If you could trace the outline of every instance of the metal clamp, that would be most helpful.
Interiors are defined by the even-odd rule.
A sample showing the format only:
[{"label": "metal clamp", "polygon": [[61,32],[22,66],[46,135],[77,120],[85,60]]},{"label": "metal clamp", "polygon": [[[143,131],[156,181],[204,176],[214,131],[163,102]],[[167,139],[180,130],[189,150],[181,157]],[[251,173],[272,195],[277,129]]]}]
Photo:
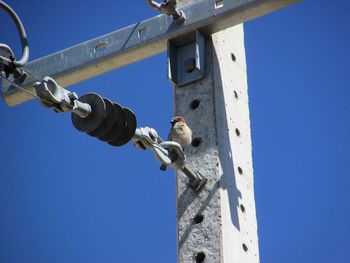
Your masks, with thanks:
[{"label": "metal clamp", "polygon": [[203,187],[207,180],[207,178],[198,171],[194,172],[185,166],[186,157],[183,151],[181,146],[177,143],[172,141],[165,141],[160,137],[155,129],[147,127],[143,128],[137,128],[134,136],[132,139],[133,144],[138,148],[145,151],[148,147],[153,152],[157,160],[158,160],[167,166],[170,166],[177,170],[180,169],[189,179],[190,183],[190,187],[197,192]]},{"label": "metal clamp", "polygon": [[12,50],[8,45],[0,43],[0,73],[2,73],[3,72],[7,79],[10,75],[14,76],[12,77],[19,82],[23,82],[27,75],[21,68],[14,63],[15,60],[13,51]]},{"label": "metal clamp", "polygon": [[91,112],[91,108],[89,104],[85,103],[79,101],[76,92],[71,92],[61,87],[57,84],[55,80],[47,76],[41,81],[34,83],[34,87],[38,96],[41,100],[42,105],[47,108],[52,108],[56,112],[71,112],[75,113],[81,117],[86,118]]},{"label": "metal clamp", "polygon": [[157,2],[153,0],[147,0],[148,4],[152,7],[160,11],[160,12],[169,16],[172,16],[174,20],[177,24],[183,24],[185,20],[185,15],[183,11],[177,9],[176,7],[177,5],[176,0],[164,0],[160,3]]}]

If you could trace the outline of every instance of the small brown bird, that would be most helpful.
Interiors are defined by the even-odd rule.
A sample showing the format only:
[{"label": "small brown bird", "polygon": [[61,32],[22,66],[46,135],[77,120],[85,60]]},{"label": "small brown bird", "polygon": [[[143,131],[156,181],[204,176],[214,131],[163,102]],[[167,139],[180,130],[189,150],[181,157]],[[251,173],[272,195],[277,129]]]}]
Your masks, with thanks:
[{"label": "small brown bird", "polygon": [[167,140],[176,142],[180,144],[183,150],[184,150],[188,147],[192,140],[192,132],[190,128],[188,127],[184,118],[180,116],[175,116],[171,121],[172,126]]},{"label": "small brown bird", "polygon": [[[183,151],[185,151],[188,146],[189,146],[192,140],[192,132],[190,128],[188,127],[184,118],[180,116],[175,116],[170,122],[172,126],[168,137],[168,141],[173,141],[179,143],[181,146]],[[162,170],[166,170],[166,165],[163,164],[160,169]],[[173,153],[169,153],[172,155],[176,155],[176,153],[177,152]],[[176,159],[176,156],[175,157],[174,159]]]}]

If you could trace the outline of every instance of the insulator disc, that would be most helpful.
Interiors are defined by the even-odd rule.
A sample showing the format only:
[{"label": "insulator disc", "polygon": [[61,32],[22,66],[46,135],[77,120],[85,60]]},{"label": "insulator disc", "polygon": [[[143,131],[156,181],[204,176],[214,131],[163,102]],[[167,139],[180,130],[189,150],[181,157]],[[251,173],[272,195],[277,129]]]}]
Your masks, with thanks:
[{"label": "insulator disc", "polygon": [[105,98],[102,99],[104,100],[106,107],[106,112],[104,121],[101,124],[97,129],[91,132],[88,132],[88,134],[95,137],[99,137],[103,136],[109,132],[113,127],[115,123],[115,112],[113,103],[109,100]]},{"label": "insulator disc", "polygon": [[106,134],[98,138],[103,141],[110,142],[108,141],[113,141],[120,137],[124,132],[124,130],[126,126],[126,122],[124,110],[119,104],[114,103],[114,109],[115,113],[114,124],[113,128]]},{"label": "insulator disc", "polygon": [[107,142],[111,145],[116,146],[121,146],[129,142],[135,134],[135,132],[137,125],[137,120],[135,115],[130,109],[126,108],[124,108],[124,111],[126,119],[126,126],[124,130],[124,132],[120,137],[113,141]]},{"label": "insulator disc", "polygon": [[102,97],[97,94],[93,93],[89,93],[80,97],[79,100],[80,101],[84,103],[88,103],[90,106],[92,111],[91,112],[86,118],[83,118],[78,115],[74,113],[72,113],[71,117],[74,127],[80,131],[85,132],[91,132],[97,129],[105,119],[106,106],[104,101]]}]

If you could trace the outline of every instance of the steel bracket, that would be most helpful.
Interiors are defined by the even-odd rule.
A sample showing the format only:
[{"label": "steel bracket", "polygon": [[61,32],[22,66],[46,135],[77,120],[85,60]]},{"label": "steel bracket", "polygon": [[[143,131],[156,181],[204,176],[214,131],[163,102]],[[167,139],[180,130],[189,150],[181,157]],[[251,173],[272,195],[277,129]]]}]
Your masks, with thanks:
[{"label": "steel bracket", "polygon": [[205,38],[198,29],[187,36],[169,40],[168,43],[168,79],[172,81],[174,85],[181,86],[189,84],[199,80],[205,77]]}]

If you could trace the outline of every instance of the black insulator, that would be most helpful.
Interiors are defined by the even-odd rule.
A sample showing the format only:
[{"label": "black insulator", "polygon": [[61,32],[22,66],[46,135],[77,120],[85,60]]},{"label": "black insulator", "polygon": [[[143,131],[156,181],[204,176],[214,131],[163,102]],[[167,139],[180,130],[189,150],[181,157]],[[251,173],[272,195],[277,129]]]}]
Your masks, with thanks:
[{"label": "black insulator", "polygon": [[98,95],[94,93],[89,93],[80,97],[79,101],[90,105],[91,109],[91,113],[87,117],[83,118],[72,112],[72,120],[74,127],[80,131],[85,132],[94,137],[97,137],[99,140],[107,142],[111,145],[116,146],[121,146],[129,142],[134,135],[137,125],[136,115],[129,109],[122,106]]},{"label": "black insulator", "polygon": [[115,140],[113,141],[107,142],[111,145],[116,146],[121,146],[129,142],[135,134],[135,132],[137,125],[137,120],[135,114],[129,109],[124,107],[124,112],[126,121],[124,131],[122,135]]},{"label": "black insulator", "polygon": [[99,137],[100,140],[108,142],[113,141],[119,138],[124,132],[126,119],[125,118],[125,113],[123,107],[118,104],[114,103],[115,117],[114,121],[114,125],[113,127],[106,135]]},{"label": "black insulator", "polygon": [[80,131],[85,132],[92,132],[97,129],[101,125],[105,118],[106,114],[106,106],[104,101],[102,97],[97,94],[93,93],[89,93],[80,97],[78,101],[89,104],[91,108],[91,112],[85,119],[74,113],[73,112],[71,116],[74,127]]},{"label": "black insulator", "polygon": [[105,118],[99,127],[95,130],[91,132],[88,132],[88,134],[94,137],[100,137],[105,135],[114,127],[115,121],[115,111],[113,103],[109,100],[105,98],[102,99],[104,100],[106,107],[106,111]]}]

